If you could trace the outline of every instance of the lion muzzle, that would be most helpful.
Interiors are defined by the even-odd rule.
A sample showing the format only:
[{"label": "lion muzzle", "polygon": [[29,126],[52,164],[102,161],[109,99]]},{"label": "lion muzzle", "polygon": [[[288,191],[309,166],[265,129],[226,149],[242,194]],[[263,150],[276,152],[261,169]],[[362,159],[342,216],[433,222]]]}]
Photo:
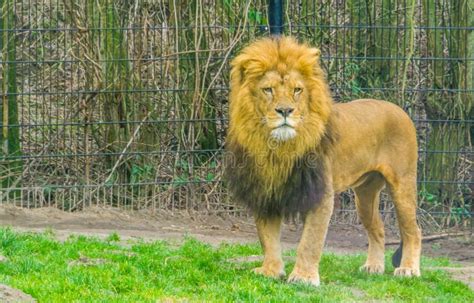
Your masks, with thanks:
[{"label": "lion muzzle", "polygon": [[290,115],[294,110],[294,108],[290,107],[279,107],[274,110],[284,118],[286,118],[290,116]]}]

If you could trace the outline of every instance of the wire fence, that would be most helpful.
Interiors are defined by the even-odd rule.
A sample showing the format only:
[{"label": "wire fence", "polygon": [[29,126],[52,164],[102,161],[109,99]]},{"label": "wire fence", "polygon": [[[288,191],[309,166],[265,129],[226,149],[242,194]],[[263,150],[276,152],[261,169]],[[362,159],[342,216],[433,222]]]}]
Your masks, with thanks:
[{"label": "wire fence", "polygon": [[[153,211],[164,209],[241,215],[245,210],[233,203],[221,181],[221,157],[226,133],[229,62],[238,50],[257,37],[268,35],[268,9],[266,1],[195,0],[191,1],[119,0],[74,1],[70,0],[0,0],[0,58],[1,100],[0,202],[26,207],[54,206],[69,211],[76,211],[91,205],[117,206],[132,209],[146,208]],[[335,101],[340,102],[367,97],[389,100],[403,107],[416,123],[419,140],[419,200],[421,223],[431,227],[472,227],[474,214],[473,150],[474,48],[474,25],[473,8],[468,0],[381,0],[377,1],[339,0],[300,1],[284,2],[285,32],[322,49],[322,61]],[[352,193],[341,194],[336,203],[336,215],[343,219],[353,219]],[[381,210],[387,216],[391,216],[393,209],[385,192]]]}]

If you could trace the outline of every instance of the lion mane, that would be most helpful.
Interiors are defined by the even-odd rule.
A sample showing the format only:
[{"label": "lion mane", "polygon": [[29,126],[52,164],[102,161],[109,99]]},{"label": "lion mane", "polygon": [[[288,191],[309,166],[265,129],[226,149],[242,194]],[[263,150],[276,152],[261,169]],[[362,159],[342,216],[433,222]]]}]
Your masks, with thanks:
[{"label": "lion mane", "polygon": [[[319,65],[320,51],[298,42],[289,36],[279,38],[266,38],[258,41],[244,49],[232,62],[230,104],[230,122],[226,147],[227,152],[226,163],[226,178],[230,190],[236,200],[247,205],[257,217],[289,216],[299,213],[304,213],[313,208],[321,199],[326,187],[325,173],[327,162],[325,158],[334,140],[334,134],[330,126],[329,118],[331,113],[332,101],[324,73]],[[254,83],[267,72],[274,70],[283,75],[295,70],[303,76],[308,93],[307,97],[302,100],[308,108],[308,113],[298,131],[298,136],[291,140],[279,142],[273,138],[264,130],[260,119],[256,117],[255,103],[261,102],[255,92]]]}]

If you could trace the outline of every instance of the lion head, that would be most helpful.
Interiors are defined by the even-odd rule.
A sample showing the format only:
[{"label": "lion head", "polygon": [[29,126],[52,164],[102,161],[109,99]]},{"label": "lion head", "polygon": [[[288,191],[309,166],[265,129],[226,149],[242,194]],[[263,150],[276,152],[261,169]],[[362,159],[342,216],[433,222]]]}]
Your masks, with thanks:
[{"label": "lion head", "polygon": [[331,110],[332,101],[324,78],[324,74],[319,65],[320,50],[303,44],[299,44],[291,37],[267,38],[258,41],[245,48],[232,62],[230,104],[230,117],[229,136],[240,144],[248,148],[251,153],[260,154],[268,148],[268,141],[272,142],[273,151],[300,156],[310,149],[315,147],[323,135]]},{"label": "lion head", "polygon": [[[328,133],[328,123],[331,112],[332,100],[321,68],[319,64],[320,51],[298,42],[290,37],[263,38],[244,48],[232,62],[230,101],[230,117],[227,149],[233,156],[231,167],[227,166],[230,187],[239,200],[253,199],[251,207],[257,205],[257,213],[263,207],[265,213],[272,209],[291,208],[290,205],[275,207],[269,203],[290,203],[281,201],[295,188],[304,192],[314,189],[321,184],[299,189],[298,184],[318,182],[323,177],[313,176],[320,173],[323,162],[319,150],[321,143]],[[316,163],[305,163],[310,158]],[[290,183],[293,187],[290,192],[287,187]]]}]

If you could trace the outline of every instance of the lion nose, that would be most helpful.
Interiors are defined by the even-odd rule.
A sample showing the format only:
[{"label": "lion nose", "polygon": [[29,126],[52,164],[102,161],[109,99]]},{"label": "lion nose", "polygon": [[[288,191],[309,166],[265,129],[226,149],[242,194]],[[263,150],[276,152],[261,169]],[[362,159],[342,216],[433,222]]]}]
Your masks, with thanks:
[{"label": "lion nose", "polygon": [[286,118],[287,117],[294,111],[294,108],[287,107],[283,108],[284,107],[278,107],[280,108],[275,108],[276,112],[280,114],[281,115]]}]

